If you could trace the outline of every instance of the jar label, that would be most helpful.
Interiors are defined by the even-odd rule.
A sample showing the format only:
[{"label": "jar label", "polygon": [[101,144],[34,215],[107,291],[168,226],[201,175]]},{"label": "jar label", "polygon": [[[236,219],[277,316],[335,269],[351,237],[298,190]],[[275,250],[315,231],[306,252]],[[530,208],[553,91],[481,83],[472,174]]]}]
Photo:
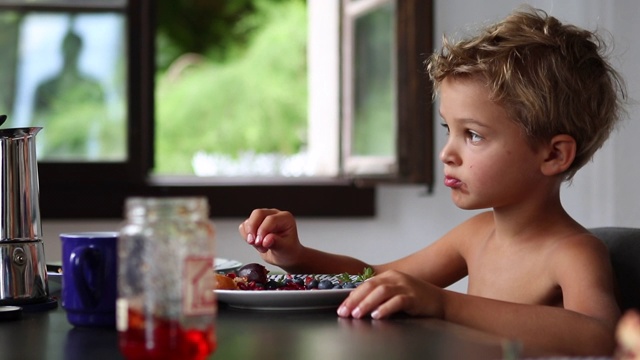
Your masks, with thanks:
[{"label": "jar label", "polygon": [[116,325],[117,331],[122,332],[127,331],[128,327],[128,303],[126,299],[122,298],[118,298],[116,302]]},{"label": "jar label", "polygon": [[215,285],[214,257],[190,256],[184,259],[183,288],[183,313],[186,315],[212,315],[216,313],[217,308],[217,304],[214,291]]}]

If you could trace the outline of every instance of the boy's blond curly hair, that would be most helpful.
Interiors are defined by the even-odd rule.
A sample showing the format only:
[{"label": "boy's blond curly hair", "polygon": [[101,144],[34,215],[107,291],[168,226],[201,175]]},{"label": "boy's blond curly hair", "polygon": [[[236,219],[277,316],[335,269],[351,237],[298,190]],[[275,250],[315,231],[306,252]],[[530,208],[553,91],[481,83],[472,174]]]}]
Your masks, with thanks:
[{"label": "boy's blond curly hair", "polygon": [[568,134],[575,139],[577,146],[575,160],[563,175],[565,180],[570,180],[581,167],[586,164],[607,139],[623,111],[622,103],[625,96],[625,86],[622,78],[607,61],[605,44],[597,34],[571,25],[563,25],[560,21],[541,10],[527,8],[513,13],[501,21],[488,27],[475,37],[453,43],[443,36],[443,48],[427,59],[427,72],[433,83],[435,96],[443,79],[449,76],[478,78],[487,84],[491,99],[505,108],[513,120],[521,126],[530,139],[530,145],[534,147],[559,134]]}]

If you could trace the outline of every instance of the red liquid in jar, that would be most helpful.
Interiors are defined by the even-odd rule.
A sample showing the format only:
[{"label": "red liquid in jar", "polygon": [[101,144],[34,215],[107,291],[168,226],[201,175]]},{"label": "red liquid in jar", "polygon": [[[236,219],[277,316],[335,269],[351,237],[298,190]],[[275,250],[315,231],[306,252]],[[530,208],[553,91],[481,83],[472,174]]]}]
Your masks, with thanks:
[{"label": "red liquid in jar", "polygon": [[[213,325],[206,329],[183,329],[177,321],[170,321],[165,319],[157,318],[147,321],[147,325],[153,325],[153,330],[149,335],[153,337],[148,340],[144,317],[138,312],[128,309],[128,329],[119,333],[119,344],[120,350],[124,357],[129,360],[147,359],[162,360],[172,360],[176,359],[193,360],[206,359],[216,348],[215,330]],[[146,344],[152,344],[148,349]]]}]

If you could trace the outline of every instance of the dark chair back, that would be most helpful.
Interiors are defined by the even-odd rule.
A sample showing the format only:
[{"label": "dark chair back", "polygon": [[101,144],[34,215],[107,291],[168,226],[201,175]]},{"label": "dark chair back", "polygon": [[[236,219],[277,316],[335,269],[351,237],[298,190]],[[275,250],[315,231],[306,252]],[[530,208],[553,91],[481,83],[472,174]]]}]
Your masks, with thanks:
[{"label": "dark chair back", "polygon": [[640,309],[640,228],[618,227],[599,227],[589,229],[592,233],[603,241],[608,247],[618,289],[618,302],[623,312],[630,308]]}]

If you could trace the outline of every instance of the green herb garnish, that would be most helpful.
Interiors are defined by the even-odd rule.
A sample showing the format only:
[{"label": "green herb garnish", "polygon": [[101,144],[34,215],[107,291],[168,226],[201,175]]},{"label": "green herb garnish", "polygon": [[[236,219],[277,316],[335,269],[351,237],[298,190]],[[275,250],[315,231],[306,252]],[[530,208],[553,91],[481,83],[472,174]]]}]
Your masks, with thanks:
[{"label": "green herb garnish", "polygon": [[364,281],[374,276],[375,274],[375,273],[371,267],[366,267],[363,272],[363,273],[358,275],[357,279],[359,280],[357,281]]},{"label": "green herb garnish", "polygon": [[[366,267],[361,274],[356,275],[356,282],[362,282],[374,276],[376,274],[375,273],[371,267]],[[342,283],[346,283],[351,282],[353,281],[350,274],[346,273],[339,274],[337,277],[338,281]]]}]

